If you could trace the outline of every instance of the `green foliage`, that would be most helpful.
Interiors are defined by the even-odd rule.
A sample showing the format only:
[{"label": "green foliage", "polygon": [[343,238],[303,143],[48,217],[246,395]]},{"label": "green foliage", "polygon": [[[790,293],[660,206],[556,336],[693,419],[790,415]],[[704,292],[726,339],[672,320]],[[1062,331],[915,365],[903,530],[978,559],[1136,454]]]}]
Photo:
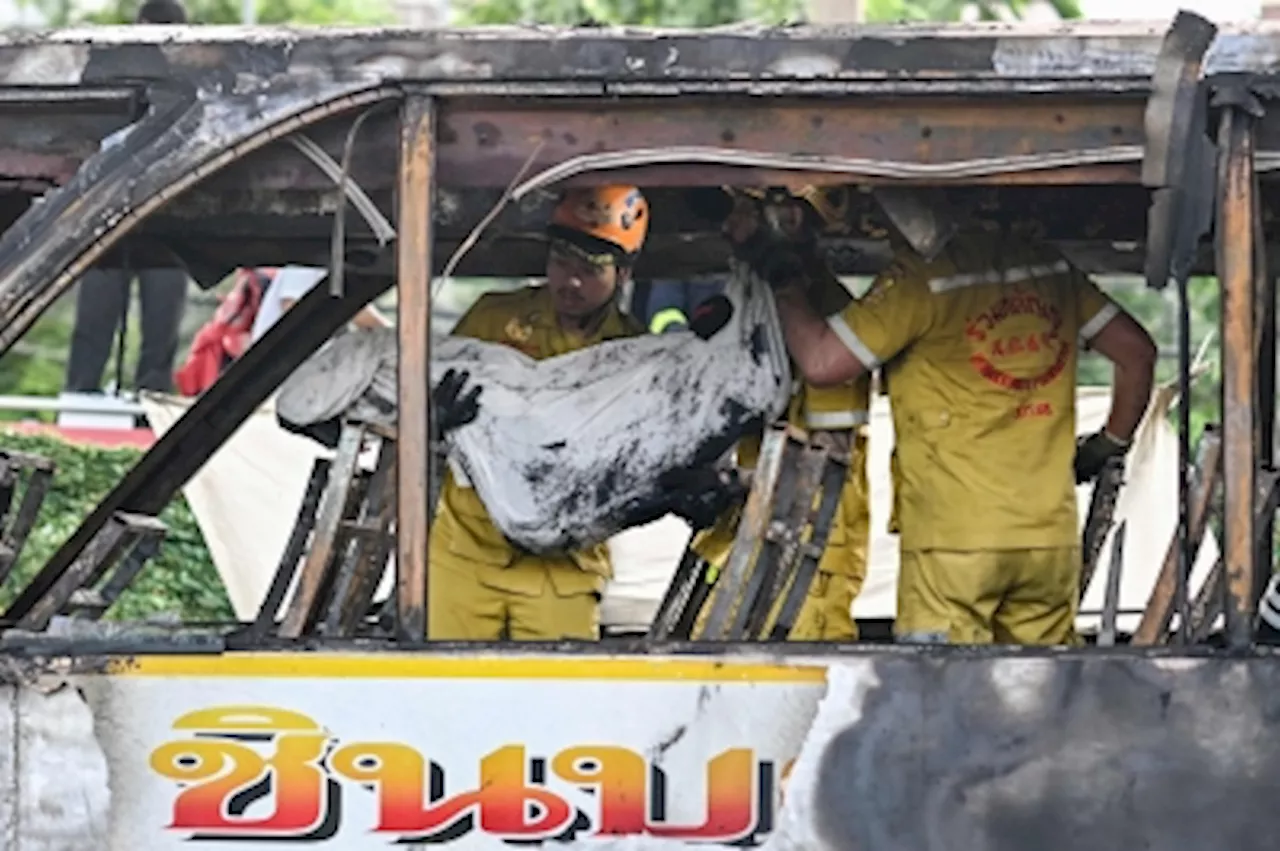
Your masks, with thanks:
[{"label": "green foliage", "polygon": [[[865,20],[873,22],[939,22],[960,20],[967,7],[975,7],[980,20],[999,20],[1011,17],[1021,17],[1029,4],[1029,0],[865,0]],[[1062,19],[1078,18],[1082,16],[1077,0],[1051,0],[1051,4]]]},{"label": "green foliage", "polygon": [[798,19],[802,11],[801,0],[705,0],[697,4],[682,3],[677,0],[470,0],[464,0],[455,9],[455,21],[461,25],[490,25],[520,23],[570,26],[588,24],[681,27],[710,27],[751,19],[777,23]]},{"label": "green foliage", "polygon": [[[485,25],[513,23],[571,25],[593,22],[599,24],[692,27],[714,26],[749,20],[771,24],[805,19],[805,0],[704,0],[695,4],[681,3],[676,0],[462,0],[455,11],[456,22],[463,25]],[[992,20],[1021,16],[1030,0],[862,0],[865,20],[872,22],[959,21],[968,7],[975,7],[981,20]],[[1080,18],[1081,13],[1077,0],[1051,0],[1061,18]]]},{"label": "green foliage", "polygon": [[[385,0],[256,0],[256,15],[258,24],[357,25],[371,25],[393,23],[396,17]],[[133,22],[143,0],[111,0],[101,8],[88,11],[81,10],[73,0],[20,0],[20,5],[36,8],[54,27],[81,24],[125,24]],[[242,0],[184,0],[191,22],[203,24],[241,24]]]},{"label": "green foliage", "polygon": [[[1220,305],[1217,279],[1210,277],[1192,278],[1188,286],[1191,321],[1191,353],[1193,360],[1204,344],[1203,372],[1193,381],[1191,397],[1192,442],[1196,442],[1206,423],[1221,422],[1220,398],[1221,388],[1219,330],[1220,324]],[[1172,287],[1162,291],[1148,289],[1140,282],[1135,281],[1122,286],[1104,285],[1104,289],[1145,327],[1160,347],[1161,357],[1157,365],[1156,384],[1172,383],[1177,378],[1178,312],[1176,291]],[[1110,385],[1112,372],[1110,363],[1097,354],[1087,354],[1081,357],[1079,376],[1081,385]],[[1178,412],[1176,406],[1170,415],[1176,427]]]},{"label": "green foliage", "polygon": [[[71,444],[52,437],[0,433],[0,447],[50,458],[57,464],[48,496],[14,574],[0,589],[0,605],[7,605],[51,555],[62,545],[92,508],[116,484],[142,453],[134,448],[108,449]],[[106,616],[113,620],[138,620],[164,613],[179,613],[184,621],[234,621],[232,608],[195,520],[184,500],[179,495],[159,517],[169,528],[159,553],[149,561],[131,586]]]}]

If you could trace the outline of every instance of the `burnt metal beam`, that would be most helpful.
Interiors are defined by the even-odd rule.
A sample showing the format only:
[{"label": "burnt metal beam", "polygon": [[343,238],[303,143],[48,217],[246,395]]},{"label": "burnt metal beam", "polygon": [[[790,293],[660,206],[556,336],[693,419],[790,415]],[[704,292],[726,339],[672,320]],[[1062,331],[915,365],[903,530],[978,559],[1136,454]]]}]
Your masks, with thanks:
[{"label": "burnt metal beam", "polygon": [[[995,172],[972,177],[978,183],[1087,184],[1138,184],[1143,128],[1142,100],[1133,97],[1044,95],[997,98],[944,98],[922,95],[905,98],[796,99],[722,96],[667,98],[478,99],[457,97],[440,101],[438,155],[442,187],[506,188],[529,160],[529,175],[575,157],[630,150],[699,146],[735,153],[779,153],[810,157],[813,171],[766,169],[745,179],[762,184],[846,183],[875,178],[825,173],[816,165],[818,156],[936,166],[965,161],[992,161]],[[322,190],[333,184],[293,146],[278,144],[242,159],[210,185],[224,191],[253,192]],[[378,117],[352,151],[350,177],[370,193],[394,189],[395,119]],[[718,185],[743,181],[743,168],[705,164],[640,166],[607,175],[577,177],[569,183],[624,179],[644,185]],[[307,132],[308,138],[335,158],[341,155],[348,119],[330,121]],[[1060,157],[1071,151],[1110,152],[1100,163],[1087,157],[1068,167],[1033,166],[1027,159],[1038,155]]]},{"label": "burnt metal beam", "polygon": [[[1257,468],[1265,472],[1275,468],[1275,432],[1277,345],[1277,300],[1276,279],[1269,269],[1259,192],[1255,181],[1253,220],[1255,248],[1254,268],[1255,276],[1254,288],[1256,297],[1254,318],[1257,340],[1258,370],[1254,400],[1255,408],[1255,443],[1258,451]],[[1273,570],[1273,538],[1275,519],[1273,511],[1263,517],[1257,530],[1253,600],[1260,601]]]},{"label": "burnt metal beam", "polygon": [[154,114],[139,122],[119,146],[93,156],[77,173],[73,180],[33,207],[0,237],[0,352],[1,356],[102,254],[152,212],[230,162],[286,134],[332,116],[398,96],[397,91],[360,82],[325,86],[286,80],[252,90],[201,99],[196,92],[177,89],[156,102]]},{"label": "burnt metal beam", "polygon": [[[825,87],[896,82],[905,87],[930,78],[945,86],[961,81],[986,81],[995,90],[1026,84],[1042,90],[1079,82],[1111,87],[1146,84],[1160,39],[1148,27],[1131,24],[1091,25],[1074,32],[1067,29],[967,28],[960,33],[943,25],[906,28],[809,26],[655,30],[642,27],[499,27],[416,30],[375,28],[333,33],[258,26],[250,39],[240,32],[190,26],[178,38],[166,29],[158,33],[69,30],[35,38],[22,33],[0,39],[0,85],[59,85],[166,77],[185,83],[237,82],[238,75],[326,78],[384,73],[409,81],[473,84],[565,86],[571,90],[615,84],[685,85],[740,82],[766,86],[790,83]],[[1241,37],[1230,59],[1264,63],[1266,50]],[[1079,50],[1087,44],[1089,61],[1081,62]]]},{"label": "burnt metal beam", "polygon": [[[0,587],[6,582],[21,556],[49,489],[56,465],[50,459],[40,456],[0,449]],[[14,510],[13,500],[16,495],[20,472],[26,470],[21,499]]]},{"label": "burnt metal beam", "polygon": [[[817,102],[713,98],[643,99],[595,103],[584,101],[526,106],[458,99],[442,104],[438,156],[443,187],[506,187],[528,162],[530,174],[579,156],[637,149],[707,146],[730,152],[770,152],[933,165],[1143,144],[1142,101],[1131,99],[1108,100],[1046,97],[1025,100],[983,101],[923,97],[891,100],[861,99]],[[713,186],[741,181],[742,171],[698,165],[658,171],[666,180],[675,184]],[[816,181],[834,183],[851,182],[848,175],[780,174],[748,178],[797,184]],[[1044,182],[1072,182],[1068,169],[1056,177],[1045,171]],[[1127,181],[1138,181],[1136,160]]]},{"label": "burnt metal beam", "polygon": [[1143,185],[1155,190],[1148,222],[1146,278],[1150,287],[1163,288],[1170,279],[1185,280],[1196,243],[1210,225],[1212,208],[1204,196],[1211,186],[1213,164],[1206,137],[1205,96],[1201,82],[1204,58],[1217,33],[1217,27],[1201,16],[1180,11],[1165,36],[1157,61],[1149,100],[1144,115],[1145,145],[1141,176]]},{"label": "burnt metal beam", "polygon": [[432,456],[431,445],[430,354],[432,251],[432,194],[438,178],[436,108],[432,98],[413,93],[405,99],[400,121],[397,305],[398,359],[397,517],[396,600],[397,609],[395,635],[400,642],[419,643],[427,636],[427,569]]},{"label": "burnt metal beam", "polygon": [[1255,287],[1257,283],[1254,214],[1254,148],[1253,117],[1244,105],[1230,105],[1221,112],[1219,144],[1221,152],[1218,223],[1219,277],[1222,289],[1223,410],[1224,422],[1224,559],[1228,605],[1226,609],[1228,644],[1237,651],[1251,645],[1256,602],[1255,595],[1256,547],[1255,516],[1257,467],[1259,452],[1256,429],[1258,364]]},{"label": "burnt metal beam", "polygon": [[348,541],[341,527],[353,500],[352,493],[359,471],[359,458],[363,445],[365,428],[363,424],[345,423],[321,502],[314,529],[314,536],[306,552],[296,587],[278,631],[280,637],[297,639],[314,627],[326,604],[325,589],[332,584],[343,549]]}]

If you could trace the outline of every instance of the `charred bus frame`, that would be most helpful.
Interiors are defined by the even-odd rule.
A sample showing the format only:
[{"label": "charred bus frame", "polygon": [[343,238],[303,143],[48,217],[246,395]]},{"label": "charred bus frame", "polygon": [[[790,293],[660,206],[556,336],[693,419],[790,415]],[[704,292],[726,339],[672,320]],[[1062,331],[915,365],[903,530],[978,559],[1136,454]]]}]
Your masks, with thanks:
[{"label": "charred bus frame", "polygon": [[[1168,31],[1085,24],[1051,32],[1003,28],[715,30],[700,32],[504,29],[482,31],[224,32],[204,28],[75,32],[0,44],[0,163],[8,191],[0,201],[9,225],[0,243],[0,354],[93,263],[178,259],[207,285],[237,266],[293,262],[332,266],[331,285],[313,291],[220,379],[110,492],[0,617],[10,648],[53,646],[31,639],[65,603],[78,566],[120,513],[151,518],[300,362],[372,297],[397,284],[400,352],[395,646],[423,645],[430,471],[428,381],[432,277],[454,263],[459,274],[537,275],[549,187],[623,179],[654,189],[655,232],[642,262],[688,273],[720,269],[727,251],[711,226],[679,202],[681,188],[725,185],[940,184],[1004,226],[1027,225],[1066,248],[1086,270],[1143,273],[1151,287],[1175,282],[1181,292],[1180,391],[1188,399],[1190,358],[1186,282],[1190,274],[1216,270],[1222,285],[1224,557],[1207,587],[1220,589],[1231,647],[1248,648],[1269,566],[1274,508],[1275,278],[1268,274],[1268,227],[1276,202],[1266,178],[1280,145],[1280,122],[1264,107],[1280,90],[1270,56],[1280,29],[1220,33],[1204,19],[1183,14]],[[1137,643],[1160,643],[1177,613],[1183,642],[1191,636],[1188,570],[1203,532],[1217,465],[1193,482],[1188,412],[1183,404],[1179,541],[1160,578]],[[883,225],[869,196],[853,191],[842,229],[824,238],[832,263],[844,273],[872,273],[884,262]],[[120,147],[94,154],[100,139],[142,117]],[[491,212],[497,216],[482,248],[460,254]],[[1212,229],[1214,257],[1201,243]]]}]

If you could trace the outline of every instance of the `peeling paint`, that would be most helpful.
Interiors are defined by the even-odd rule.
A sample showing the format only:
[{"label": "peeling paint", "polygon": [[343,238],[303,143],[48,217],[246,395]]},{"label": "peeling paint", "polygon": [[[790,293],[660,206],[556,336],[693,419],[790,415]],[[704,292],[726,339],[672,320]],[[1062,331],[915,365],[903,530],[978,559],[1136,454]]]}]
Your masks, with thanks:
[{"label": "peeling paint", "polygon": [[88,60],[90,48],[82,45],[61,44],[57,45],[43,45],[37,48],[20,51],[6,62],[0,59],[0,76],[6,86],[28,86],[75,85],[80,82],[83,69]]},{"label": "peeling paint", "polygon": [[92,711],[74,687],[62,687],[46,695],[29,687],[18,690],[17,830],[18,840],[16,851],[80,851],[100,846],[101,838],[107,835],[110,800],[106,757],[96,739]]}]

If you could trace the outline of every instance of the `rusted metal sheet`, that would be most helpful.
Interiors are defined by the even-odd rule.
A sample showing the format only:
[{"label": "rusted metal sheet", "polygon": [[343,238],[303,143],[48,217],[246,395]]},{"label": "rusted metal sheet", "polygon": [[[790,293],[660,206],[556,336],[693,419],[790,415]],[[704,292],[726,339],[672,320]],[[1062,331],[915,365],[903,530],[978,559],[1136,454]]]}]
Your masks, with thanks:
[{"label": "rusted metal sheet", "polygon": [[1201,83],[1204,57],[1217,33],[1217,28],[1205,18],[1180,11],[1162,45],[1144,117],[1145,138],[1142,183],[1154,190],[1149,218],[1145,270],[1148,286],[1162,289],[1171,278],[1184,282],[1196,245],[1211,223],[1213,207],[1207,196],[1211,191],[1214,162],[1206,134],[1205,97]]},{"label": "rusted metal sheet", "polygon": [[[570,103],[506,107],[481,101],[445,103],[441,109],[439,158],[442,186],[507,186],[533,154],[530,173],[582,155],[624,150],[709,145],[729,151],[762,152],[782,151],[793,154],[934,164],[1142,144],[1142,100],[1119,101],[1041,98],[1006,102],[920,98],[891,101],[861,99],[822,103],[773,100],[766,104],[689,97],[677,100],[624,101],[611,106]],[[712,186],[725,182],[725,175],[701,166],[687,168],[686,182]]]},{"label": "rusted metal sheet", "polygon": [[[115,79],[235,80],[238,71],[263,77],[288,75],[317,77],[394,76],[416,81],[534,83],[584,86],[590,84],[781,82],[917,83],[923,78],[944,87],[968,81],[1040,83],[1045,89],[1085,81],[1092,85],[1144,84],[1153,72],[1162,33],[1147,23],[1056,22],[1050,26],[976,24],[903,28],[858,26],[728,27],[694,31],[591,27],[572,30],[514,26],[479,29],[363,29],[329,32],[267,27],[225,30],[197,27],[139,32],[137,28],[64,30],[40,36],[10,35],[0,41],[0,85],[71,85]],[[1212,72],[1242,70],[1265,72],[1277,67],[1274,30],[1238,29],[1224,32],[1208,60]]]},{"label": "rusted metal sheet", "polygon": [[438,178],[436,109],[432,98],[413,94],[405,100],[401,120],[399,168],[399,217],[397,323],[399,346],[397,481],[396,636],[403,642],[425,641],[431,468],[433,462],[431,444],[430,351],[432,249],[432,195]]},{"label": "rusted metal sheet", "polygon": [[[120,30],[68,30],[37,39],[19,36],[0,41],[0,85],[67,85],[118,78],[234,79],[237,69],[251,70],[259,75],[367,76],[390,73],[408,80],[534,82],[680,82],[750,80],[884,80],[913,74],[938,78],[998,80],[1081,79],[1092,75],[1116,81],[1140,81],[1151,73],[1159,34],[1142,26],[1076,24],[1067,29],[994,27],[990,26],[891,28],[738,27],[696,31],[596,27],[557,31],[531,27],[506,27],[483,30],[349,30],[336,34],[267,27],[221,33],[196,27],[154,34]],[[1258,66],[1267,61],[1265,42],[1253,48],[1239,41],[1236,61]]]},{"label": "rusted metal sheet", "polygon": [[1254,572],[1256,568],[1255,500],[1258,456],[1255,397],[1258,374],[1255,315],[1254,176],[1254,144],[1252,119],[1245,110],[1232,107],[1223,110],[1219,140],[1221,159],[1218,229],[1218,275],[1222,288],[1224,532],[1224,560],[1227,595],[1226,618],[1229,643],[1237,649],[1250,645],[1257,600],[1254,596]]}]

